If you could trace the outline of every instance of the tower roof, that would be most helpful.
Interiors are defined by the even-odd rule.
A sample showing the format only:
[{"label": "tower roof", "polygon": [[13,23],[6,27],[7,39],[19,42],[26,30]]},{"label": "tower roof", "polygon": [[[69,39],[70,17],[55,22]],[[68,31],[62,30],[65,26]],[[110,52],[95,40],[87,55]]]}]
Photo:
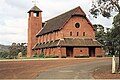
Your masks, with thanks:
[{"label": "tower roof", "polygon": [[35,6],[31,8],[28,12],[28,13],[31,12],[42,12],[42,10],[40,10],[35,4]]}]

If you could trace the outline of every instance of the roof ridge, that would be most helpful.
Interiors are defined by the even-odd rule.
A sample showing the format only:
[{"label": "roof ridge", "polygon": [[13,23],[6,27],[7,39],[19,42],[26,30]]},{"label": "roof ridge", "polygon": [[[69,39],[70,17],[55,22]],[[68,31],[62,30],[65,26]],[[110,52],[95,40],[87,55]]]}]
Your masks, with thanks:
[{"label": "roof ridge", "polygon": [[[61,14],[59,14],[59,15],[47,20],[47,21],[44,22],[46,22],[50,20],[51,20],[63,15],[73,11],[79,8],[81,9],[79,5],[78,7],[71,9]],[[82,10],[82,12],[83,12],[83,11]]]}]

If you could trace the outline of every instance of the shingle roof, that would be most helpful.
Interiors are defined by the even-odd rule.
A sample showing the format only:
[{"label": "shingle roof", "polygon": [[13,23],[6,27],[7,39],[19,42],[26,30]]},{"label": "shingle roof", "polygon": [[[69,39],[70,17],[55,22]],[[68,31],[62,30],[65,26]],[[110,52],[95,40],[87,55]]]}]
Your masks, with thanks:
[{"label": "shingle roof", "polygon": [[66,47],[100,47],[103,45],[101,44],[96,40],[92,39],[87,39],[73,38],[63,38],[65,39],[56,40],[53,42],[42,43],[44,44],[40,43],[39,43],[32,49],[39,49],[53,47],[59,47],[57,46]]},{"label": "shingle roof", "polygon": [[61,41],[59,45],[62,46],[102,46],[97,40],[91,39],[87,39],[73,38],[65,38],[65,39]]},{"label": "shingle roof", "polygon": [[[46,23],[43,28],[36,36],[37,37],[42,35],[48,33],[55,31],[60,30],[65,24],[72,16],[77,15],[82,16],[86,18],[86,14],[84,12],[80,7],[80,6],[67,12],[58,16],[51,19],[47,21],[46,22]],[[89,23],[92,25],[90,22]],[[93,29],[94,29],[94,28],[93,27]]]},{"label": "shingle roof", "polygon": [[42,10],[40,10],[35,4],[35,6],[31,8],[28,12],[28,13],[31,12],[42,12]]}]

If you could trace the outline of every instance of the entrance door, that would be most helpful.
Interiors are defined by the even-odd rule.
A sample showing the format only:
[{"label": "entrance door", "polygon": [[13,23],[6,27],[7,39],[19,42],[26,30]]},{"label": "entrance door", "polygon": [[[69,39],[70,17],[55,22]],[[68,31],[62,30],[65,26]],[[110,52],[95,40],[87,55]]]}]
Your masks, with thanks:
[{"label": "entrance door", "polygon": [[95,57],[95,48],[94,47],[90,47],[89,50],[89,57]]},{"label": "entrance door", "polygon": [[67,57],[73,57],[73,47],[67,47],[66,49],[66,53]]}]

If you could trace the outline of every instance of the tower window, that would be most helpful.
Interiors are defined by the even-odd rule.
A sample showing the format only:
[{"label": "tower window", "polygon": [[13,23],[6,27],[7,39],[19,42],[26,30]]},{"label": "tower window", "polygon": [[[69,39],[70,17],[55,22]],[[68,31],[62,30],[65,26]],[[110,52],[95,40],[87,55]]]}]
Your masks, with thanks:
[{"label": "tower window", "polygon": [[79,32],[77,32],[77,36],[79,36]]},{"label": "tower window", "polygon": [[35,12],[33,15],[35,16],[33,17],[38,17],[39,16],[39,12]]},{"label": "tower window", "polygon": [[86,34],[87,33],[83,32],[83,36],[86,36]]},{"label": "tower window", "polygon": [[72,36],[72,32],[70,32],[70,36]]}]

